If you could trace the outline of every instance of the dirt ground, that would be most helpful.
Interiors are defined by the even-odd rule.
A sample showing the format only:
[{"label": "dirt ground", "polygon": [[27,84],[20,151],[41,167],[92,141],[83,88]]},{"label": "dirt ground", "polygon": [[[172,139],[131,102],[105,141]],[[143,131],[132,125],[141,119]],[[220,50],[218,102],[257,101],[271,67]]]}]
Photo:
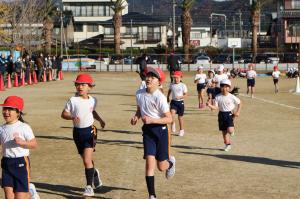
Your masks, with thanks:
[{"label": "dirt ground", "polygon": [[[229,152],[222,151],[223,145],[222,137],[217,126],[217,112],[197,109],[196,87],[193,83],[193,73],[185,73],[184,82],[188,85],[189,95],[186,101],[185,129],[186,133],[185,137],[172,136],[172,153],[177,158],[176,175],[171,181],[164,178],[164,174],[157,170],[155,178],[157,197],[161,199],[217,199],[224,198],[241,199],[260,198],[265,199],[272,198],[300,198],[300,95],[291,94],[289,90],[295,87],[296,80],[282,78],[279,83],[281,92],[274,94],[273,82],[270,77],[258,77],[257,82],[257,91],[254,99],[245,96],[246,79],[233,79],[234,85],[240,87],[240,98],[243,103],[242,112],[236,123],[236,134],[233,138],[233,149]],[[41,199],[80,198],[85,184],[84,169],[72,139],[72,122],[61,119],[60,115],[66,101],[74,92],[73,81],[78,73],[65,73],[65,80],[20,88],[14,88],[0,93],[1,102],[9,95],[19,95],[25,99],[25,119],[32,127],[37,138],[39,146],[36,150],[31,150],[31,180],[36,186]],[[135,110],[135,92],[139,84],[139,79],[136,73],[110,73],[93,73],[96,85],[91,94],[99,99],[97,110],[106,121],[106,129],[100,132],[98,142],[94,156],[95,165],[100,171],[105,186],[97,190],[94,198],[113,199],[136,199],[147,198],[147,192],[144,178],[144,166],[141,127],[141,122],[136,126],[131,126],[129,122]],[[0,120],[3,124],[2,116]],[[0,198],[4,198],[3,193]]]}]

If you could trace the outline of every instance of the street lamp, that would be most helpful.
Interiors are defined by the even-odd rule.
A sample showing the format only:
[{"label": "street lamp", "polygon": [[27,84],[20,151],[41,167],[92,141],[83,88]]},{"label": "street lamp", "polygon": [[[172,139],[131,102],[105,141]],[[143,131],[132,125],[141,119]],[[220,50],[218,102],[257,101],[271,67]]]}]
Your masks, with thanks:
[{"label": "street lamp", "polygon": [[225,21],[224,28],[225,34],[226,36],[226,18],[227,18],[225,14],[211,13],[210,18],[211,19],[210,22],[210,42],[212,46],[212,22],[213,16],[219,16],[224,17]]}]

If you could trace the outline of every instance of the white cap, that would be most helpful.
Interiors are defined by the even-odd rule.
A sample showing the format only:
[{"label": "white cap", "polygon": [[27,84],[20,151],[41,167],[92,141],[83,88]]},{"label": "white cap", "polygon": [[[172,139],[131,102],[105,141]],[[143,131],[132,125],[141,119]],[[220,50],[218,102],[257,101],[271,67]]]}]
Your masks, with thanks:
[{"label": "white cap", "polygon": [[219,65],[217,70],[219,71],[223,71],[224,69],[224,65],[222,64],[220,65]]},{"label": "white cap", "polygon": [[203,70],[203,66],[198,66],[197,70]]},{"label": "white cap", "polygon": [[223,79],[222,81],[221,79],[220,85],[224,84],[230,86],[231,88],[231,81],[228,79]]}]

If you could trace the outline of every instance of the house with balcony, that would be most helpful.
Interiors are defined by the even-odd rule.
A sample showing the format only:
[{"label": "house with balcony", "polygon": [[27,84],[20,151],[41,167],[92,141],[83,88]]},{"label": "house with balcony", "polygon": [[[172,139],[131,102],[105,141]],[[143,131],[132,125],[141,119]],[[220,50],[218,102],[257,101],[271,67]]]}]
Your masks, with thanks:
[{"label": "house with balcony", "polygon": [[283,42],[286,46],[290,46],[292,50],[292,48],[298,48],[296,47],[300,42],[300,1],[298,0],[282,0],[278,1],[279,5],[278,5],[281,18],[281,24],[283,24]]},{"label": "house with balcony", "polygon": [[[111,7],[112,3],[111,0],[88,0],[84,1],[80,0],[62,0],[63,8],[64,11],[72,11],[74,19],[74,42],[77,43],[84,40],[94,37],[101,34],[105,34],[105,30],[101,23],[102,22],[112,19],[114,13]],[[122,15],[127,14],[128,12],[128,5],[126,2]]]}]

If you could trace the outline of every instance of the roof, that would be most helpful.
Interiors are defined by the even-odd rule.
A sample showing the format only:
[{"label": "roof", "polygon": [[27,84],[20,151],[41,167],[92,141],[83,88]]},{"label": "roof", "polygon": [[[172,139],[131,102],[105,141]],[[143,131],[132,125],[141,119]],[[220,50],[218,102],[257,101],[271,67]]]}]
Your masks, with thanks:
[{"label": "roof", "polygon": [[[149,15],[141,14],[143,13],[134,12],[130,12],[122,16],[122,23],[123,25],[127,25],[131,24],[131,20],[134,25],[140,24],[161,25],[167,25],[168,23],[168,21],[165,21]],[[112,25],[113,23],[113,19],[108,20],[101,23],[104,25]]]}]

